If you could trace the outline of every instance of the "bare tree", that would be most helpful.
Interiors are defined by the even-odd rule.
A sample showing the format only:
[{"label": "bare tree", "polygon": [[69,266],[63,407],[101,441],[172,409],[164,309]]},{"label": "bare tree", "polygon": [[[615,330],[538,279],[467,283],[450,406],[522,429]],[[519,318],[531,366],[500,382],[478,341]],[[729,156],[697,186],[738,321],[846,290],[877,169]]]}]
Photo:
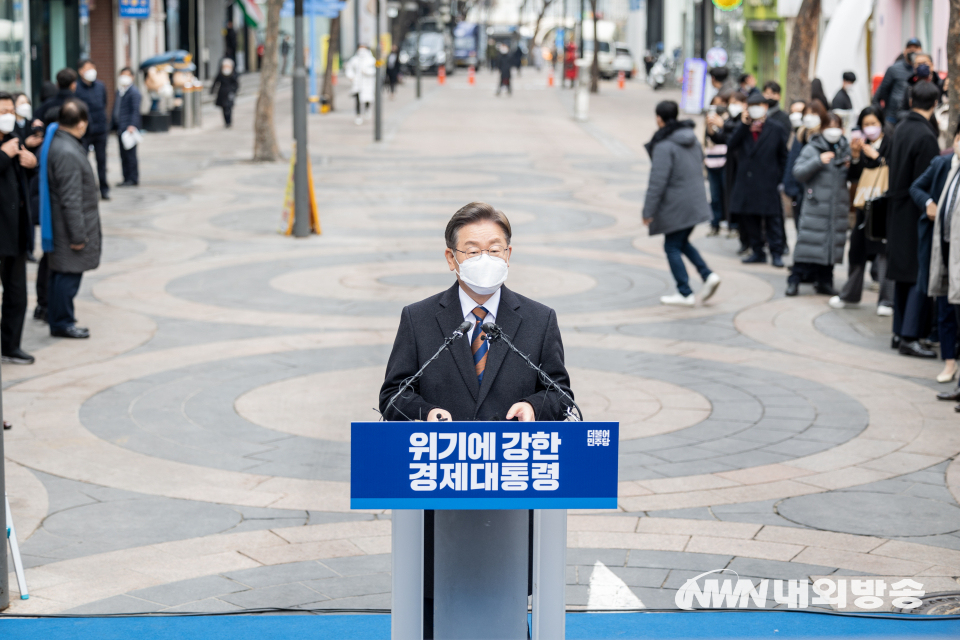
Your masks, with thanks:
[{"label": "bare tree", "polygon": [[521,3],[519,7],[518,14],[517,28],[518,32],[522,25],[523,21],[523,16],[529,2],[529,0],[521,0]]},{"label": "bare tree", "polygon": [[597,28],[597,10],[598,0],[590,0],[593,26],[593,56],[591,66],[590,93],[598,93],[599,87],[599,63],[598,56],[599,46]]},{"label": "bare tree", "polygon": [[950,13],[947,46],[949,89],[948,99],[950,106],[950,112],[948,134],[948,138],[955,132],[960,118],[960,0],[950,0]]},{"label": "bare tree", "polygon": [[534,26],[533,35],[530,42],[536,43],[537,37],[539,33],[541,22],[550,6],[554,3],[555,0],[543,0],[543,3],[537,16]]},{"label": "bare tree", "polygon": [[794,25],[792,40],[787,60],[787,92],[786,96],[789,101],[801,99],[809,100],[811,87],[810,74],[811,51],[815,49],[818,34],[820,14],[821,0],[803,0]]},{"label": "bare tree", "polygon": [[267,25],[264,46],[264,54],[262,59],[260,85],[256,104],[254,124],[255,133],[254,142],[254,161],[275,162],[280,156],[274,124],[274,109],[278,70],[278,39],[280,19],[280,11],[284,0],[267,0]]},{"label": "bare tree", "polygon": [[334,92],[332,84],[334,60],[336,53],[339,49],[340,27],[340,16],[338,15],[331,19],[325,68],[324,72],[323,81],[322,97],[325,103],[329,105],[330,111],[334,110]]}]

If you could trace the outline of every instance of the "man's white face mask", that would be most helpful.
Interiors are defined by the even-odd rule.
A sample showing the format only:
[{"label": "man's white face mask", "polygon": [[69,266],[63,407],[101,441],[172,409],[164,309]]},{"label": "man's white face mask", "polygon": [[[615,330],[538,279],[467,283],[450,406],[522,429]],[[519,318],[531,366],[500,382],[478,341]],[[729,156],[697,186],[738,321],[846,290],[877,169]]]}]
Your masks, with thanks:
[{"label": "man's white face mask", "polygon": [[491,295],[506,281],[509,267],[504,259],[491,257],[485,253],[477,257],[466,260],[461,263],[457,261],[460,280],[478,295]]}]

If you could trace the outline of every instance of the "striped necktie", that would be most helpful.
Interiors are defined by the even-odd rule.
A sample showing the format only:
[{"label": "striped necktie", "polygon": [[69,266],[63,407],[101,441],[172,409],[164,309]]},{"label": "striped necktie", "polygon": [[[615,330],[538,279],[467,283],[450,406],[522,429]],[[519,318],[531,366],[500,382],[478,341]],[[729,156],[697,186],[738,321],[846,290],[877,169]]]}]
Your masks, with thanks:
[{"label": "striped necktie", "polygon": [[473,310],[473,314],[477,319],[474,330],[474,334],[472,344],[472,351],[478,382],[482,382],[486,362],[486,358],[489,348],[485,333],[483,333],[481,326],[487,314],[487,310],[483,306],[478,306]]}]

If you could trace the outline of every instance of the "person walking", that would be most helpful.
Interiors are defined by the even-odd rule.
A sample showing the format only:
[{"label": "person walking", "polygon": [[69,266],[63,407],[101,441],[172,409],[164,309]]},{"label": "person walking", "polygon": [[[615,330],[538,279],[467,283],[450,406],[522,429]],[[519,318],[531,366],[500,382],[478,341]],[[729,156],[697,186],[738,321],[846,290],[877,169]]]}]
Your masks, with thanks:
[{"label": "person walking", "polygon": [[[832,297],[828,302],[831,307],[837,309],[858,305],[861,300],[867,260],[872,261],[880,289],[876,313],[880,316],[893,316],[894,285],[886,276],[886,247],[882,241],[870,240],[866,233],[866,217],[864,207],[866,199],[878,197],[888,183],[880,174],[888,172],[887,164],[893,128],[888,124],[884,126],[883,113],[872,104],[862,110],[858,118],[856,135],[852,135],[850,143],[852,159],[848,178],[851,183],[858,183],[857,194],[863,194],[864,203],[855,202],[856,222],[851,232],[848,253],[848,278],[839,295]],[[871,177],[862,175],[865,170],[871,170]]]},{"label": "person walking", "polygon": [[290,37],[289,35],[284,35],[281,45],[281,51],[282,63],[281,76],[286,76],[287,71],[289,56],[291,50]]},{"label": "person walking", "polygon": [[345,74],[352,82],[351,95],[355,97],[356,111],[356,124],[361,125],[365,116],[369,116],[370,107],[376,93],[376,60],[374,56],[366,45],[360,44],[354,56],[345,64]]},{"label": "person walking", "polygon": [[856,81],[856,74],[850,71],[842,73],[842,87],[838,90],[833,99],[831,105],[831,109],[849,110],[853,109],[852,101],[849,95],[849,91],[853,86]]},{"label": "person walking", "polygon": [[25,171],[37,167],[37,159],[25,146],[15,131],[16,122],[15,101],[11,94],[0,91],[0,283],[3,289],[0,311],[0,355],[4,363],[21,364],[33,364],[36,359],[21,348],[22,333],[28,304],[27,295],[27,256],[33,252],[33,228],[29,205],[29,193]]},{"label": "person walking", "polygon": [[772,255],[772,264],[776,267],[783,267],[782,255],[785,249],[785,240],[780,231],[784,228],[779,219],[783,215],[778,186],[781,182],[787,158],[787,143],[788,132],[777,124],[766,120],[768,105],[760,93],[756,92],[747,98],[747,112],[741,116],[742,120],[727,143],[729,153],[737,156],[737,173],[731,196],[731,212],[740,216],[740,234],[747,233],[747,241],[752,249],[752,254],[742,260],[743,264],[765,263],[764,232]]},{"label": "person walking", "polygon": [[223,116],[225,127],[230,128],[232,124],[232,111],[236,97],[239,91],[239,79],[235,71],[235,62],[229,58],[224,58],[221,62],[221,68],[211,87],[210,93],[216,95],[215,105],[221,108]]},{"label": "person walking", "polygon": [[678,121],[679,108],[675,101],[663,101],[656,106],[657,131],[645,147],[651,158],[652,167],[647,188],[642,215],[644,224],[648,227],[650,235],[664,234],[664,246],[669,266],[677,285],[677,293],[660,297],[661,304],[693,307],[696,302],[683,261],[683,255],[694,265],[704,282],[701,292],[701,303],[710,300],[722,280],[711,271],[697,250],[688,240],[695,225],[712,219],[703,186],[703,153],[694,130],[694,124],[692,120]]},{"label": "person walking", "polygon": [[820,134],[814,135],[803,149],[793,168],[793,174],[796,180],[804,185],[803,196],[805,203],[794,252],[794,263],[787,281],[786,296],[797,296],[801,281],[813,280],[816,294],[836,295],[833,285],[833,266],[842,262],[848,226],[849,198],[847,179],[852,156],[848,142],[843,135],[842,122],[838,115],[830,113]]},{"label": "person walking", "polygon": [[118,86],[114,100],[112,122],[112,129],[117,132],[121,162],[123,181],[117,186],[137,186],[139,181],[138,161],[136,144],[128,149],[123,142],[123,133],[128,131],[132,133],[141,128],[141,115],[140,111],[141,97],[139,90],[135,85],[133,72],[128,66],[120,71],[117,82]]},{"label": "person walking", "polygon": [[918,339],[924,336],[929,317],[926,295],[917,287],[918,262],[918,221],[923,211],[911,198],[909,189],[939,153],[938,133],[930,122],[940,92],[932,83],[919,83],[912,91],[911,110],[895,129],[889,153],[889,202],[886,222],[888,266],[887,276],[895,282],[892,348],[897,349],[901,355],[929,358],[936,357],[936,353],[922,345]]},{"label": "person walking", "polygon": [[500,81],[495,95],[499,96],[502,89],[506,87],[508,95],[512,95],[511,77],[514,60],[509,51],[507,45],[500,45],[499,49],[500,53],[498,60],[500,75]]},{"label": "person walking", "polygon": [[873,96],[873,104],[879,108],[883,109],[888,123],[895,124],[902,118],[898,112],[904,100],[910,78],[914,76],[914,56],[923,49],[918,38],[912,38],[907,41],[903,52],[891,66],[887,68],[881,82]]},{"label": "person walking", "polygon": [[48,318],[51,336],[80,339],[89,337],[89,329],[77,326],[73,302],[79,288],[83,272],[95,269],[99,266],[101,247],[101,227],[98,207],[99,195],[96,179],[81,142],[88,126],[89,116],[85,104],[76,98],[65,101],[61,108],[56,128],[49,132],[41,156],[41,234],[45,253],[50,253],[50,273]]},{"label": "person walking", "polygon": [[[960,124],[954,134],[952,152],[934,158],[927,170],[910,186],[910,193],[914,203],[925,212],[926,220],[921,219],[930,230],[930,249],[927,272],[923,272],[924,266],[922,258],[919,266],[918,287],[925,282],[927,295],[935,299],[936,304],[938,333],[941,356],[944,362],[944,370],[935,379],[941,383],[952,382],[957,376],[958,307],[949,298],[956,300],[960,291],[960,261],[955,257],[951,260],[950,246],[955,235],[954,229],[960,228],[960,154]],[[954,271],[951,285],[950,271]],[[951,288],[955,290],[951,297]]]},{"label": "person walking", "polygon": [[399,59],[399,49],[397,45],[393,45],[391,52],[388,56],[386,70],[389,90],[391,99],[395,99],[395,94],[396,86],[399,80],[401,65]]},{"label": "person walking", "polygon": [[105,85],[102,81],[97,79],[97,68],[91,60],[87,59],[81,61],[78,67],[80,77],[75,90],[75,96],[86,103],[89,113],[90,122],[84,139],[82,143],[85,149],[93,148],[96,160],[101,198],[109,201],[109,187],[107,179],[107,170],[106,149],[108,133],[107,112],[107,90]]}]

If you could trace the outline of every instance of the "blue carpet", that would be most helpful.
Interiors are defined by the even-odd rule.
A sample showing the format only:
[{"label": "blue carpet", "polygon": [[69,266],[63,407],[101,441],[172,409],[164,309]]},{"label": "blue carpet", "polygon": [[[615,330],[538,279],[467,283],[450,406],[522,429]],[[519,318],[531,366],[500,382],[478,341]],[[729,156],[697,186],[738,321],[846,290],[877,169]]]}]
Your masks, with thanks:
[{"label": "blue carpet", "polygon": [[[917,617],[910,619],[859,618],[776,611],[755,613],[741,612],[567,614],[567,640],[649,639],[670,640],[709,638],[728,640],[762,638],[789,639],[823,638],[896,639],[960,639],[960,620]],[[273,616],[171,617],[129,618],[43,619],[38,620],[0,619],[0,636],[5,640],[37,639],[82,640],[276,640],[294,638],[301,640],[390,640],[390,618],[385,615],[285,615]]]}]

